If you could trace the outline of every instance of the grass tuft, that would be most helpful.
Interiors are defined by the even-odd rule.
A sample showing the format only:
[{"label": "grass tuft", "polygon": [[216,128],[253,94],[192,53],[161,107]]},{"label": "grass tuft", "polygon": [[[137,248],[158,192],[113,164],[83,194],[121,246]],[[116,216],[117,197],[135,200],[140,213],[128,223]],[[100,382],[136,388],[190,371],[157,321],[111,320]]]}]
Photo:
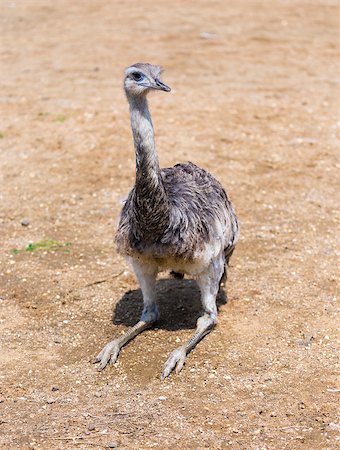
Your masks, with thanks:
[{"label": "grass tuft", "polygon": [[[25,249],[23,249],[27,252],[33,252],[41,250],[48,251],[52,251],[63,250],[64,252],[68,252],[70,251],[67,247],[73,246],[71,242],[69,242],[61,243],[55,240],[50,239],[46,239],[33,243],[29,243]],[[17,249],[13,249],[12,248],[11,253],[15,254],[19,254],[19,253],[24,250]]]}]

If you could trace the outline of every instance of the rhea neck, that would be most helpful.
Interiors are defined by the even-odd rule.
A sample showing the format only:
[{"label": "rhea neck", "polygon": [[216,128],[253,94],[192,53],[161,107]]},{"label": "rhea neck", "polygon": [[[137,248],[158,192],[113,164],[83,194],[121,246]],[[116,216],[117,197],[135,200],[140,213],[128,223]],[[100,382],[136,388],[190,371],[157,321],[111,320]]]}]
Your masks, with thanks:
[{"label": "rhea neck", "polygon": [[130,110],[130,116],[136,155],[136,179],[132,203],[133,212],[132,225],[132,232],[134,236],[134,243],[138,248],[137,242],[155,241],[163,234],[169,223],[169,201],[163,183],[159,166],[158,158],[155,147],[153,127],[150,114],[147,103],[146,96],[132,96],[127,94]]},{"label": "rhea neck", "polygon": [[153,126],[147,100],[145,95],[134,96],[127,93],[127,97],[130,109],[130,117],[136,156],[136,189],[140,182],[147,183],[152,187],[158,187],[160,180],[160,170],[157,152],[156,151]]}]

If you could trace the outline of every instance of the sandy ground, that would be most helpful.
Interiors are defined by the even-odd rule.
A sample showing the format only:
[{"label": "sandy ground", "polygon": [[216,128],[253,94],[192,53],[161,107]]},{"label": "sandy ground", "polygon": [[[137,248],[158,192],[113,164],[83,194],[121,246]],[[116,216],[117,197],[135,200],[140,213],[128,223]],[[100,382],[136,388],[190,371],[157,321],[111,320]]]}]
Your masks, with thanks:
[{"label": "sandy ground", "polygon": [[[1,86],[0,159],[1,164],[0,371],[0,447],[6,449],[84,449],[118,448],[204,449],[339,449],[337,409],[338,398],[336,341],[338,220],[339,216],[339,135],[338,6],[333,0],[241,1],[130,1],[2,0],[1,5]],[[226,291],[228,301],[220,293],[219,325],[191,354],[183,371],[161,383],[159,376],[168,354],[191,336],[200,311],[199,292],[193,280],[173,281],[165,273],[157,288],[162,318],[157,327],[144,333],[122,351],[118,364],[98,374],[91,361],[105,343],[137,320],[143,302],[133,273],[115,251],[113,240],[121,202],[134,182],[134,158],[127,106],[122,89],[122,68],[137,61],[160,64],[167,68],[162,79],[173,88],[171,94],[159,93],[152,96],[151,105],[162,167],[189,160],[210,170],[226,187],[239,213],[242,237],[232,259]],[[60,243],[40,249],[34,245],[47,238]],[[27,217],[29,226],[20,224]]]}]

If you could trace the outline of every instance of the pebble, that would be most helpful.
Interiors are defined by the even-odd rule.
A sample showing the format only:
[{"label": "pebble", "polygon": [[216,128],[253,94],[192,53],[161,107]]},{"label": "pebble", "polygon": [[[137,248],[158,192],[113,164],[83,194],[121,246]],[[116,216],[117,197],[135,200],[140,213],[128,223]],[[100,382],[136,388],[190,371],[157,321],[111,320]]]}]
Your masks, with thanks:
[{"label": "pebble", "polygon": [[293,139],[288,143],[295,145],[297,145],[305,143],[312,145],[317,143],[318,142],[317,139],[309,137],[297,137]]},{"label": "pebble", "polygon": [[118,443],[113,441],[114,442],[111,442],[107,444],[107,448],[118,448]]},{"label": "pebble", "polygon": [[29,221],[27,218],[25,218],[21,219],[21,222],[20,222],[22,226],[28,226],[30,222]]},{"label": "pebble", "polygon": [[90,431],[94,431],[96,428],[95,424],[94,423],[90,423],[88,426],[88,430]]},{"label": "pebble", "polygon": [[207,32],[202,32],[199,34],[200,38],[205,39],[214,39],[216,38],[216,34],[215,33]]}]

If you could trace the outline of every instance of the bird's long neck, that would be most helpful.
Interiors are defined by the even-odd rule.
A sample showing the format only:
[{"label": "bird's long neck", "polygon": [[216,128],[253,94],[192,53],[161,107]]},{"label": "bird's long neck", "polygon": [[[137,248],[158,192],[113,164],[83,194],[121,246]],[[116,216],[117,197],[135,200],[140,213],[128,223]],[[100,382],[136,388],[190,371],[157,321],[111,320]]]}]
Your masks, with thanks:
[{"label": "bird's long neck", "polygon": [[159,180],[160,168],[154,140],[154,131],[146,97],[147,96],[129,97],[128,98],[130,110],[130,117],[136,156],[136,188],[138,187],[139,183],[147,181],[150,188],[157,187]]},{"label": "bird's long neck", "polygon": [[162,233],[167,226],[169,215],[169,204],[162,180],[155,144],[153,127],[146,96],[134,97],[128,97],[130,112],[130,116],[136,155],[136,180],[134,189],[133,204],[134,236],[144,241],[153,240]]}]

